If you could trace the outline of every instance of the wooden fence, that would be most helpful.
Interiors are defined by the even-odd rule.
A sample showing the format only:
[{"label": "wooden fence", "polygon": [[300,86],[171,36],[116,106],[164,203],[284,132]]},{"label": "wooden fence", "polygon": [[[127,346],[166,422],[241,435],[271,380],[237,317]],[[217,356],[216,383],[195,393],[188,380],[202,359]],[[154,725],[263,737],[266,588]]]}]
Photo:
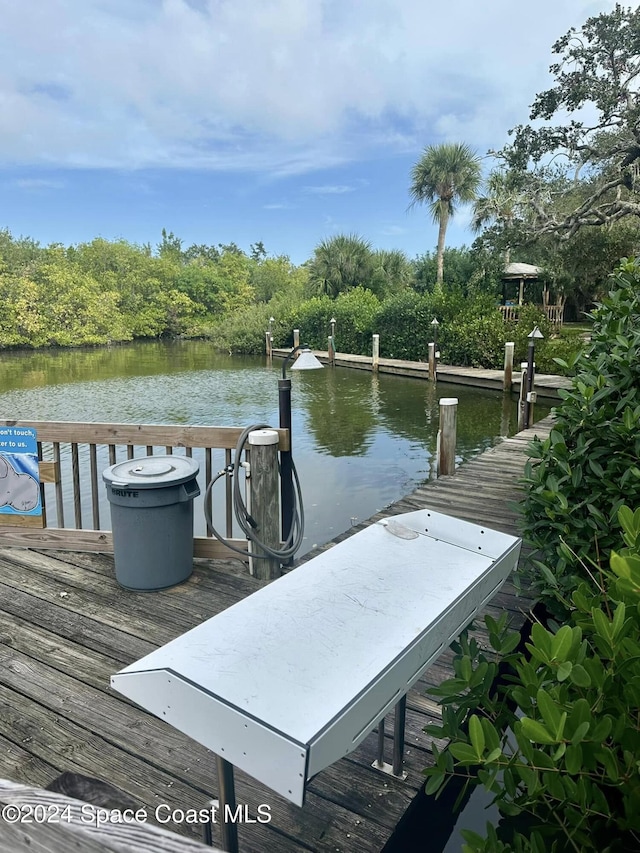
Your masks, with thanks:
[{"label": "wooden fence", "polygon": [[[203,494],[213,475],[232,462],[232,452],[244,428],[231,427],[22,421],[18,420],[0,420],[0,427],[32,428],[37,431],[42,516],[0,515],[0,545],[20,546],[82,551],[112,552],[113,548],[111,533],[103,524],[108,512],[106,489],[101,476],[105,468],[118,462],[142,456],[179,453],[197,458],[200,463],[199,483]],[[225,536],[235,546],[246,549],[246,539],[233,539],[232,484],[230,476],[220,483],[223,507],[214,506],[214,519],[224,515],[225,523],[216,522],[216,528],[225,530]],[[207,532],[206,536],[194,536],[194,556],[215,559],[226,559],[237,556]],[[278,430],[280,450],[289,449],[288,430]]]},{"label": "wooden fence", "polygon": [[[564,308],[564,303],[557,305],[547,305],[537,306],[545,313],[548,320],[556,326],[561,326],[563,322]],[[516,305],[500,305],[499,308],[505,322],[512,321],[518,321],[520,309],[524,306]]]}]

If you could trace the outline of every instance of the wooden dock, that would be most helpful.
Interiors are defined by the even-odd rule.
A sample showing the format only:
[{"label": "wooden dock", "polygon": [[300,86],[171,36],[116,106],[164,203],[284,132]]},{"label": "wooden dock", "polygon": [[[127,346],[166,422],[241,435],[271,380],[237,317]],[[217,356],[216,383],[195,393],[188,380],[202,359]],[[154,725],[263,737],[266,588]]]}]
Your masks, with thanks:
[{"label": "wooden dock", "polygon": [[[455,384],[495,390],[503,390],[503,370],[452,366],[439,363],[437,371],[438,382],[445,384]],[[389,358],[380,358],[378,362],[378,372],[387,373],[422,379],[429,379],[428,363],[419,361],[406,361]],[[570,389],[571,382],[570,378],[552,374],[535,374],[535,387],[540,398],[558,399],[557,389]],[[369,356],[337,353],[334,365],[338,366],[371,371],[373,359]],[[511,386],[511,391],[519,391],[521,380],[521,372],[514,368]],[[329,363],[328,351],[314,351],[314,355],[323,363]],[[290,349],[273,349],[273,355],[282,358],[289,354]]]},{"label": "wooden dock", "polygon": [[[173,809],[203,808],[218,790],[214,759],[206,749],[123,699],[109,688],[109,675],[258,589],[262,583],[248,576],[242,563],[196,560],[193,578],[178,587],[155,593],[131,593],[116,585],[112,556],[5,548],[0,553],[0,777],[43,788],[65,770],[110,782],[147,810],[152,821],[158,805],[162,819]],[[378,739],[374,732],[355,752],[312,779],[305,807],[299,809],[237,770],[235,795],[253,821],[261,804],[270,807],[270,823],[246,822],[238,828],[241,853],[293,853],[297,851],[372,853],[381,850],[424,781],[422,770],[431,762],[430,741],[422,729],[438,715],[438,705],[426,696],[428,687],[450,676],[450,654],[445,654],[408,696],[405,783],[372,769]],[[534,434],[545,436],[551,428],[550,417],[525,432],[507,439],[460,468],[455,476],[430,482],[377,515],[303,558],[304,562],[381,517],[427,507],[512,534],[516,533],[517,482],[525,464],[527,444]],[[489,608],[496,614],[508,609],[515,627],[522,623],[528,604],[506,585]],[[202,827],[171,821],[164,827],[197,839]]]}]

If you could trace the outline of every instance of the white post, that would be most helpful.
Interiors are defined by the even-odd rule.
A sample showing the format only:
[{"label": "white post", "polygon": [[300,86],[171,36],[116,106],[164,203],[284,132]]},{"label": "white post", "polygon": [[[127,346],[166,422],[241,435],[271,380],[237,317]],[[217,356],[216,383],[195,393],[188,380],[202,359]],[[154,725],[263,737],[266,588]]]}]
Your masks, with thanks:
[{"label": "white post", "polygon": [[514,342],[506,342],[505,347],[504,372],[503,387],[504,392],[510,392],[511,390],[513,370],[514,348]]},{"label": "white post", "polygon": [[379,334],[373,334],[372,351],[372,370],[377,373],[379,366]]},{"label": "white post", "polygon": [[[294,329],[293,332],[293,346],[294,348],[300,345],[300,334],[299,329]],[[296,358],[297,358],[299,354],[299,350],[297,354],[296,353]]]}]

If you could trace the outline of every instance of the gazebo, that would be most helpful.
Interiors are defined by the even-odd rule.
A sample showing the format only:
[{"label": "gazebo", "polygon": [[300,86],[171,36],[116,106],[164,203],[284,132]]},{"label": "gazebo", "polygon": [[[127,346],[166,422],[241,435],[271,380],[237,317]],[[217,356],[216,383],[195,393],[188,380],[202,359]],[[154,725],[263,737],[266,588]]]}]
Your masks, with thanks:
[{"label": "gazebo", "polygon": [[[505,320],[517,319],[519,307],[524,304],[524,298],[525,282],[531,283],[538,280],[543,272],[542,268],[531,264],[516,262],[505,265],[502,277],[503,285],[503,303],[500,308]],[[558,304],[549,305],[549,289],[547,281],[543,281],[542,308],[549,320],[561,326],[564,308],[564,299],[559,297]],[[517,305],[506,300],[506,282],[518,282],[518,300]]]}]

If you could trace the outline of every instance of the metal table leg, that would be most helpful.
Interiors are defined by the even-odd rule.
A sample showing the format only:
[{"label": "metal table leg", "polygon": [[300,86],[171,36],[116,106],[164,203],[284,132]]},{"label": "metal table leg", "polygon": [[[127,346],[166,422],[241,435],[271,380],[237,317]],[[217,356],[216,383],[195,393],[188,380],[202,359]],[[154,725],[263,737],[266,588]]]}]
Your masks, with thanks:
[{"label": "metal table leg", "polygon": [[372,767],[403,780],[408,776],[403,770],[403,762],[406,715],[406,695],[399,700],[395,707],[393,758],[393,764],[384,763],[384,717],[378,724],[378,758],[373,762]]},{"label": "metal table leg", "polygon": [[395,708],[394,733],[393,758],[393,775],[401,777],[403,774],[403,762],[405,733],[406,711],[406,694],[397,704]]},{"label": "metal table leg", "polygon": [[229,853],[238,853],[238,842],[237,825],[234,820],[226,820],[236,814],[236,806],[233,765],[221,756],[216,755],[216,761],[219,785],[219,818],[221,837],[221,845],[223,850]]},{"label": "metal table leg", "polygon": [[385,727],[385,721],[384,717],[379,721],[378,728],[378,750],[377,765],[378,769],[384,769],[384,749]]}]

